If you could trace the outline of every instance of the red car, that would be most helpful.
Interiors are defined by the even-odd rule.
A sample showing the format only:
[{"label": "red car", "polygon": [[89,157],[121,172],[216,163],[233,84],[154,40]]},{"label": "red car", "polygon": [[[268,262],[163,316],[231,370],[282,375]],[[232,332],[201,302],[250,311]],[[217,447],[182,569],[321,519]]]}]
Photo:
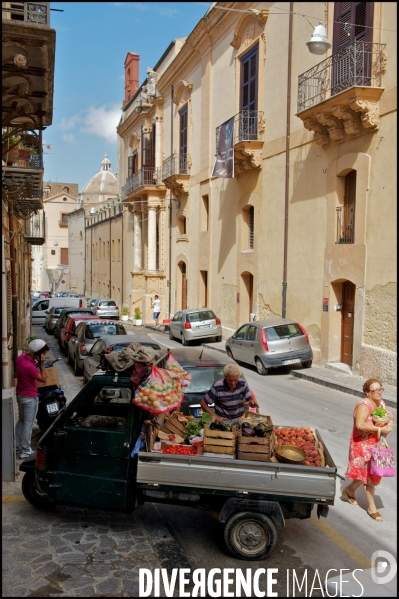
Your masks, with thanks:
[{"label": "red car", "polygon": [[59,346],[61,350],[65,353],[69,341],[71,337],[75,332],[77,326],[80,322],[88,320],[98,320],[98,317],[93,314],[92,315],[83,313],[81,314],[68,317],[64,326],[60,329],[59,342]]}]

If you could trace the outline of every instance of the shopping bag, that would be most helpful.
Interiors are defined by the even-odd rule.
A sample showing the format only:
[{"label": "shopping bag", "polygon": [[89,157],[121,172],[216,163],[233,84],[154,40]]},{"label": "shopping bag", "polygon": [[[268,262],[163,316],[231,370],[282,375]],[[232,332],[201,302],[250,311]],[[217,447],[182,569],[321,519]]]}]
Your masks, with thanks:
[{"label": "shopping bag", "polygon": [[165,412],[169,412],[178,408],[183,400],[183,393],[179,378],[172,377],[166,370],[158,368],[153,365],[149,377],[138,386],[132,401],[139,407],[149,411],[153,414],[159,414]]},{"label": "shopping bag", "polygon": [[383,477],[391,477],[395,475],[394,450],[389,447],[385,438],[382,436],[379,440],[379,442],[371,448],[371,453],[370,474],[371,474]]},{"label": "shopping bag", "polygon": [[182,387],[184,388],[189,386],[191,382],[191,377],[182,367],[177,361],[169,350],[168,356],[165,362],[165,369],[172,373],[180,378],[180,382]]}]

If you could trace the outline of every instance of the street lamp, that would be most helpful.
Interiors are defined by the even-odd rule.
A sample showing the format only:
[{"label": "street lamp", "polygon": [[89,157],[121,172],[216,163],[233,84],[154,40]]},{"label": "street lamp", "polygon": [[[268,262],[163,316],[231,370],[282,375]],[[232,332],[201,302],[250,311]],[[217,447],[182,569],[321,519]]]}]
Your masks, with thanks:
[{"label": "street lamp", "polygon": [[316,26],[312,35],[306,43],[310,52],[316,55],[321,55],[326,53],[329,48],[331,48],[331,44],[327,37],[327,33],[326,28],[322,25],[322,21],[320,21],[318,26]]}]

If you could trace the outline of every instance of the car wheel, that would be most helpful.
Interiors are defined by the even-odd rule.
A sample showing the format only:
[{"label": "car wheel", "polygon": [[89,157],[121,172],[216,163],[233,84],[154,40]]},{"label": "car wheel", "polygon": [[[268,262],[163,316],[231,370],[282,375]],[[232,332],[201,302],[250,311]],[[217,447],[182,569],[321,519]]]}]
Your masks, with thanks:
[{"label": "car wheel", "polygon": [[218,336],[216,336],[215,339],[216,342],[221,342],[222,340],[222,336],[220,335]]},{"label": "car wheel", "polygon": [[54,330],[50,329],[47,329],[47,333],[50,335],[54,335]]},{"label": "car wheel", "polygon": [[257,371],[258,373],[259,374],[263,376],[268,374],[268,369],[264,367],[263,363],[262,362],[259,358],[256,358],[255,362]]},{"label": "car wheel", "polygon": [[82,374],[82,369],[79,367],[78,362],[76,357],[75,355],[74,366],[74,372],[75,376],[81,376]]},{"label": "car wheel", "polygon": [[230,348],[226,348],[226,353],[228,357],[234,360],[234,357]]},{"label": "car wheel", "polygon": [[312,364],[312,360],[307,361],[302,363],[303,368],[311,368]]},{"label": "car wheel", "polygon": [[72,366],[73,364],[73,363],[69,350],[69,349],[67,346],[66,353],[67,359],[67,363]]},{"label": "car wheel", "polygon": [[181,335],[181,340],[182,346],[188,346],[189,344],[189,343],[184,336],[183,332]]},{"label": "car wheel", "polygon": [[60,350],[65,356],[65,349],[62,344],[60,338],[59,340],[59,344],[58,342]]},{"label": "car wheel", "polygon": [[174,337],[170,329],[169,330],[169,338],[170,340],[174,340]]},{"label": "car wheel", "polygon": [[88,380],[86,376],[86,372],[84,368],[83,369],[83,385],[85,385],[87,381]]},{"label": "car wheel", "polygon": [[265,514],[252,512],[239,512],[232,515],[227,521],[224,531],[224,540],[228,550],[237,558],[247,560],[257,560],[264,559],[271,553],[275,546],[277,541],[277,532],[276,527],[272,519]]},{"label": "car wheel", "polygon": [[34,470],[26,472],[22,480],[22,491],[25,498],[30,504],[39,509],[48,510],[54,509],[55,506],[44,497],[40,492],[37,486],[35,474]]}]

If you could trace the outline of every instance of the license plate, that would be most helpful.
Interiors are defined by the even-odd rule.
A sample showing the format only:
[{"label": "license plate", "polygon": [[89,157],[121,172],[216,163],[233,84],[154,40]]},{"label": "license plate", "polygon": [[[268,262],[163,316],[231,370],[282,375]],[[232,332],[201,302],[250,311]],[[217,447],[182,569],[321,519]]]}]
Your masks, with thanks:
[{"label": "license plate", "polygon": [[206,324],[208,325],[200,325],[196,328],[201,329],[210,328],[211,326],[211,324]]},{"label": "license plate", "polygon": [[282,364],[284,365],[288,365],[298,363],[300,362],[300,359],[298,358],[296,359],[292,359],[283,361]]},{"label": "license plate", "polygon": [[47,406],[47,410],[49,414],[51,414],[57,412],[59,409],[58,403],[54,402],[56,403],[48,404]]},{"label": "license plate", "polygon": [[201,417],[203,414],[203,410],[200,408],[195,408],[197,409],[193,409],[193,416],[196,417]]}]

